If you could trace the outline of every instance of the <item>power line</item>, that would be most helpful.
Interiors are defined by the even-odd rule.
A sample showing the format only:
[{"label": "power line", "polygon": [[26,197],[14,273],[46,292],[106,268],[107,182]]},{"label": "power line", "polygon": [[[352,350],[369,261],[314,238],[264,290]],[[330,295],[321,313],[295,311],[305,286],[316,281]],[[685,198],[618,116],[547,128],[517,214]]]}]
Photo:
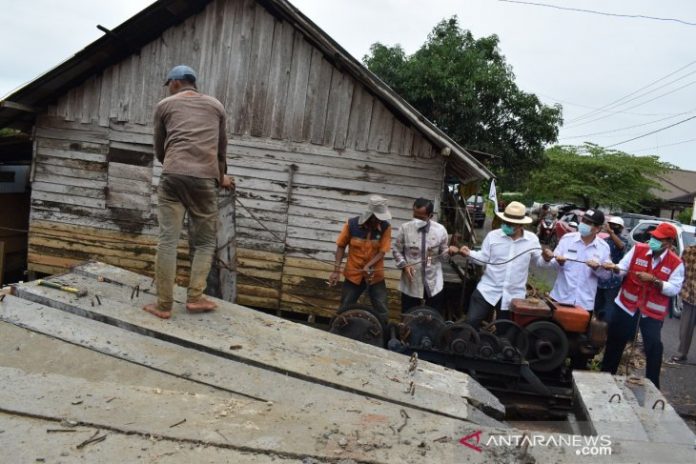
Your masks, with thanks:
[{"label": "power line", "polygon": [[676,18],[666,18],[644,15],[611,13],[594,10],[568,7],[564,7],[557,5],[534,2],[515,0],[497,0],[500,2],[519,4],[551,8],[561,10],[579,12],[606,16],[655,20],[660,21],[675,22],[690,26],[696,26],[696,23],[683,20]]},{"label": "power line", "polygon": [[630,97],[631,97],[644,90],[674,75],[696,63],[696,60],[695,60],[664,76],[616,100],[597,109],[597,110],[586,113],[568,122],[573,123],[593,116],[597,112],[614,107],[619,106],[619,103],[624,104],[665,87],[686,77],[695,73],[696,71],[687,74],[679,78],[654,89],[648,92],[639,95],[629,100],[623,101]]},{"label": "power line", "polygon": [[640,127],[653,124],[687,114],[693,113],[696,109],[696,108],[689,111],[672,115],[664,118],[659,119],[644,123],[628,126],[623,127],[605,131],[591,133],[579,135],[570,136],[561,138],[565,139],[575,139],[579,138],[595,136],[607,134],[611,134],[629,129]]},{"label": "power line", "polygon": [[640,149],[631,150],[631,152],[637,153],[638,152],[642,152],[650,150],[650,151],[654,150],[658,150],[662,148],[680,145],[687,143],[696,141],[696,137],[691,139],[683,140],[678,142],[660,145],[649,147],[640,148]]},{"label": "power line", "polygon": [[[556,98],[552,96],[537,92],[532,92],[532,93],[545,99],[549,100],[553,103],[560,103],[564,105],[576,106],[578,107],[596,110],[600,112],[609,112],[609,110],[604,111],[595,107],[590,106],[576,103],[561,99]],[[674,117],[683,115],[689,112],[679,113],[639,113],[622,111],[618,111],[612,114],[619,113],[634,116],[646,117],[659,116],[667,116]]]},{"label": "power line", "polygon": [[696,115],[690,117],[677,122],[659,129],[625,140],[611,145],[606,146],[605,148],[610,148],[630,142],[657,133],[684,123],[691,120],[695,119]]},{"label": "power line", "polygon": [[658,99],[676,92],[692,85],[696,84],[696,80],[695,80],[677,88],[664,93],[650,99],[624,109],[620,111],[613,111],[606,115],[593,119],[568,126],[569,128],[573,128],[578,127],[592,123],[601,120],[605,119],[615,114],[619,114],[623,111],[639,107]]}]

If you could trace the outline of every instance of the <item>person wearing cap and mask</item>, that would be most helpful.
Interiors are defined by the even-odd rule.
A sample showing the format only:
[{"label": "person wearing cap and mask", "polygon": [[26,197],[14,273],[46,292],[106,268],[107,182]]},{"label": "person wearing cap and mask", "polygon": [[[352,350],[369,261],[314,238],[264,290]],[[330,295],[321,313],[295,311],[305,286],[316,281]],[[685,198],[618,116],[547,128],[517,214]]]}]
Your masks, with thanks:
[{"label": "person wearing cap and mask", "polygon": [[[613,314],[614,300],[618,294],[622,281],[621,277],[612,273],[610,275],[598,279],[598,285],[594,310],[597,318],[609,323]],[[605,239],[609,246],[611,262],[617,265],[625,254],[627,247],[627,240],[621,235],[624,228],[624,223],[622,217],[614,216],[608,220],[603,230],[610,235]]]},{"label": "person wearing cap and mask", "polygon": [[557,271],[557,276],[550,294],[553,299],[560,303],[579,306],[590,312],[594,310],[598,278],[604,278],[609,276],[609,272],[600,265],[611,261],[609,245],[603,240],[597,236],[603,226],[605,219],[602,211],[589,209],[584,214],[578,227],[578,232],[567,233],[563,236],[554,250],[546,249],[538,259],[537,264],[541,267],[554,267]]},{"label": "person wearing cap and mask", "polygon": [[403,224],[399,230],[392,251],[393,256],[397,267],[402,270],[399,288],[401,295],[402,313],[415,306],[426,305],[443,313],[444,295],[443,289],[444,283],[441,261],[448,261],[450,256],[459,252],[459,248],[454,246],[448,246],[448,234],[446,228],[433,220],[434,205],[432,201],[424,198],[417,198],[413,205],[413,219]]},{"label": "person wearing cap and mask", "polygon": [[227,175],[226,152],[227,147],[226,114],[223,105],[214,98],[200,93],[196,88],[197,76],[193,69],[183,64],[170,69],[165,84],[170,95],[159,102],[154,115],[154,149],[156,157],[163,167],[157,191],[158,201],[159,238],[155,267],[155,278],[157,289],[157,303],[147,305],[142,309],[160,318],[167,319],[171,316],[176,271],[177,247],[185,213],[188,213],[191,223],[193,250],[186,306],[188,312],[197,313],[215,310],[216,304],[203,296],[216,244],[218,209],[218,188],[234,189],[234,180]]},{"label": "person wearing cap and mask", "polygon": [[652,237],[647,244],[637,243],[621,260],[618,264],[608,263],[604,267],[625,279],[615,300],[614,313],[608,327],[608,334],[604,357],[602,363],[602,370],[616,375],[626,343],[634,338],[636,330],[640,327],[646,359],[645,376],[659,389],[663,347],[661,340],[661,329],[670,304],[670,299],[680,292],[684,279],[684,266],[682,261],[672,249],[677,237],[677,230],[673,225],[663,222],[650,233]]},{"label": "person wearing cap and mask", "polygon": [[474,251],[465,246],[460,249],[462,255],[474,258],[473,263],[482,265],[488,263],[481,279],[471,297],[467,314],[467,322],[476,329],[480,328],[481,323],[497,308],[499,319],[509,319],[510,302],[514,298],[525,298],[530,261],[535,263],[541,255],[541,247],[537,235],[525,229],[525,225],[532,223],[532,218],[525,215],[525,205],[513,200],[502,213],[496,212],[497,217],[502,221],[501,228],[490,231],[485,237],[480,251]]},{"label": "person wearing cap and mask", "polygon": [[391,215],[387,206],[387,199],[374,195],[369,198],[366,211],[360,215],[349,219],[342,229],[336,241],[335,264],[334,269],[329,278],[329,286],[335,286],[340,278],[340,270],[346,247],[348,247],[348,257],[343,274],[344,278],[339,309],[343,309],[349,305],[357,302],[362,293],[367,290],[374,310],[378,312],[381,319],[386,323],[388,318],[387,291],[384,279],[384,257],[391,247],[391,227],[389,222]]}]

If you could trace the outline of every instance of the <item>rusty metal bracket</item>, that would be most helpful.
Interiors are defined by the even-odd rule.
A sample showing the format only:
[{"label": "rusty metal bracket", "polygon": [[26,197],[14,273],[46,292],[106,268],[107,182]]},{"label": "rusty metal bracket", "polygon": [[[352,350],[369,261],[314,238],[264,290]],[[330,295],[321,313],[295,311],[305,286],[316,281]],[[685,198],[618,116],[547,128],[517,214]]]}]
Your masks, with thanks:
[{"label": "rusty metal bracket", "polygon": [[612,395],[609,400],[609,403],[612,403],[614,398],[614,397],[618,398],[618,403],[621,403],[621,398],[620,394],[616,393]]}]

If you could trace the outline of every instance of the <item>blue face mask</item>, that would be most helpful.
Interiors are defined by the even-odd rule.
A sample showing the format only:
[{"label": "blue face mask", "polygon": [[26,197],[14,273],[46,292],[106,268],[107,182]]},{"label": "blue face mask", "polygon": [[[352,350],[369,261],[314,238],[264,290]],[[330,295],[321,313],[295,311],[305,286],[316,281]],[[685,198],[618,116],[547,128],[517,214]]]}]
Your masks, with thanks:
[{"label": "blue face mask", "polygon": [[509,236],[513,235],[515,231],[515,228],[512,226],[508,224],[502,224],[501,227],[502,232],[506,235]]},{"label": "blue face mask", "polygon": [[584,223],[580,223],[578,227],[578,230],[582,237],[586,237],[590,235],[592,232],[592,227],[589,225]]},{"label": "blue face mask", "polygon": [[657,252],[661,251],[663,245],[662,242],[653,237],[649,240],[648,244],[653,253],[657,253]]}]

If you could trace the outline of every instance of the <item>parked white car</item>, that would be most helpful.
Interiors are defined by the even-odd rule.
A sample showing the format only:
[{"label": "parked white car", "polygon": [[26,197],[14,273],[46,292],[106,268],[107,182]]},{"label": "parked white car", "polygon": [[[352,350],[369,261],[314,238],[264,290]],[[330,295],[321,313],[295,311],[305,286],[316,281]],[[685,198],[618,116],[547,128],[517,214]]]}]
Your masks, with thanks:
[{"label": "parked white car", "polygon": [[[637,225],[632,229],[629,238],[629,243],[632,247],[637,242],[646,243],[651,237],[650,232],[654,230],[662,221],[658,220],[649,219],[639,221]],[[676,245],[678,254],[680,257],[686,247],[696,244],[696,236],[695,238],[696,227],[672,222],[670,223],[675,226],[678,232],[678,237]]]},{"label": "parked white car", "polygon": [[[628,241],[631,247],[637,242],[645,243],[651,238],[650,232],[654,230],[663,221],[657,220],[650,219],[639,221],[637,225],[631,230]],[[672,223],[677,230],[678,234],[676,246],[678,255],[681,256],[685,248],[696,244],[696,227],[677,223]],[[681,298],[678,295],[674,300],[672,311],[673,316],[678,318],[681,316],[682,306]]]}]

